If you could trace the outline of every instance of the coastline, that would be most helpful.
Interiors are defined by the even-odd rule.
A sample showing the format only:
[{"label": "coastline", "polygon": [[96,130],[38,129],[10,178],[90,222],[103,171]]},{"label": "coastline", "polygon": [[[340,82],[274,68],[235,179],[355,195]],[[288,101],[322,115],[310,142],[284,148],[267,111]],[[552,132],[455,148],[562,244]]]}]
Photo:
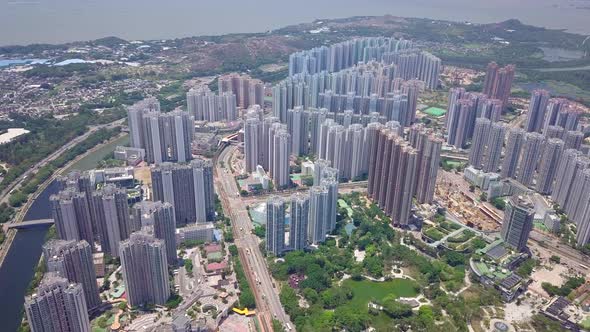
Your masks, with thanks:
[{"label": "coastline", "polygon": [[[540,10],[544,13],[532,16],[525,14],[530,8],[519,7],[508,14],[499,11],[506,8],[501,6],[483,9],[476,6],[463,8],[464,12],[459,12],[458,5],[440,8],[433,2],[431,11],[423,12],[424,7],[416,8],[409,5],[400,9],[391,7],[392,4],[370,4],[368,9],[355,7],[328,14],[320,11],[317,16],[304,13],[295,13],[281,19],[277,18],[267,23],[253,23],[245,31],[243,26],[219,27],[212,29],[209,24],[203,23],[199,26],[190,25],[181,27],[170,27],[167,31],[134,28],[129,30],[129,25],[134,25],[133,21],[129,21],[113,18],[113,27],[109,30],[97,32],[90,31],[56,39],[55,35],[67,36],[72,33],[69,29],[43,37],[38,37],[38,33],[34,34],[37,38],[25,37],[19,41],[11,40],[0,40],[0,49],[4,47],[25,47],[34,45],[47,47],[89,43],[98,40],[114,37],[129,41],[150,41],[184,39],[210,37],[219,37],[242,34],[247,35],[272,33],[273,31],[295,26],[319,24],[324,20],[336,20],[343,21],[361,17],[374,17],[389,16],[394,19],[422,20],[479,25],[489,25],[510,20],[517,20],[526,25],[552,30],[556,30],[583,36],[590,36],[590,28],[583,20],[589,9],[584,8],[552,7],[540,5],[535,9]],[[205,17],[204,20],[214,20],[214,18]],[[555,16],[561,17],[561,20],[555,20]],[[106,11],[107,7],[98,9]],[[121,32],[134,30],[135,32]],[[142,15],[139,11],[136,16]],[[134,22],[140,25],[143,22]],[[543,14],[547,15],[546,19]]]}]

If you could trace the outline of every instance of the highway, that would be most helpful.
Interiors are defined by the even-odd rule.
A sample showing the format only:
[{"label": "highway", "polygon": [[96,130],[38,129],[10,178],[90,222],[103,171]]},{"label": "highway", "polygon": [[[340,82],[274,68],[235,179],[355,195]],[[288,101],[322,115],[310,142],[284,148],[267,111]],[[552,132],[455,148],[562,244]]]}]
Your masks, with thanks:
[{"label": "highway", "polygon": [[278,320],[285,326],[293,326],[283,308],[278,295],[279,290],[274,287],[274,283],[267,267],[265,258],[259,248],[259,239],[252,233],[253,227],[244,202],[239,195],[238,189],[232,173],[220,166],[220,161],[229,166],[229,158],[236,149],[236,146],[229,146],[222,150],[215,162],[215,184],[225,213],[231,220],[235,243],[239,251],[240,259],[254,294],[257,306],[257,314],[264,331],[272,331],[272,317]]},{"label": "highway", "polygon": [[61,154],[84,140],[93,133],[101,129],[106,128],[110,129],[120,125],[124,122],[125,118],[106,124],[89,127],[88,131],[81,135],[76,137],[54,152],[37,163],[22,174],[10,185],[0,193],[0,203],[8,202],[9,194],[13,189],[18,189],[24,180],[30,175],[35,173],[50,162],[58,158]]},{"label": "highway", "polygon": [[[6,238],[0,249],[0,266],[2,265],[16,235],[16,229],[8,230],[8,227],[13,224],[22,222],[28,210],[39,194],[43,192],[50,183],[66,169],[83,157],[93,152],[104,144],[100,144],[71,161],[58,170],[56,170],[50,178],[40,185],[36,192],[30,196],[24,206],[20,207],[12,220],[3,225],[6,234]],[[0,194],[0,203],[7,202],[11,191],[20,187],[27,177],[57,158],[66,151],[84,140],[91,134],[102,128],[106,128],[110,129],[120,125],[124,122],[125,118],[107,124],[90,127],[88,131],[82,135],[75,138],[25,172],[20,176]],[[108,145],[108,142],[103,143]]]}]

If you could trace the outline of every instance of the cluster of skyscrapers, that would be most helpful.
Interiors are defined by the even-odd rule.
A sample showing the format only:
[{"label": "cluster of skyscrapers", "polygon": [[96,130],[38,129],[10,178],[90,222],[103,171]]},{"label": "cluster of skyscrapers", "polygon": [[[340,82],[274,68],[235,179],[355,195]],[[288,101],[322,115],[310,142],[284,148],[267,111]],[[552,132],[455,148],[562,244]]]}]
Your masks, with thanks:
[{"label": "cluster of skyscrapers", "polygon": [[[170,294],[168,265],[176,263],[176,226],[189,223],[202,222],[215,219],[214,194],[211,162],[198,158],[186,163],[176,163],[162,162],[152,167],[153,197],[155,201],[138,203],[129,211],[127,190],[112,183],[106,183],[97,188],[92,172],[73,172],[57,179],[59,192],[50,197],[52,213],[55,222],[59,240],[51,241],[44,246],[44,257],[49,273],[36,294],[26,299],[27,315],[34,331],[89,331],[88,312],[93,310],[101,304],[97,287],[93,258],[93,252],[98,249],[109,256],[120,257],[128,302],[132,306],[150,304],[165,304]],[[61,305],[59,312],[48,310]]]},{"label": "cluster of skyscrapers", "polygon": [[441,59],[428,52],[415,49],[407,49],[396,52],[385,53],[382,58],[382,62],[394,65],[396,69],[396,76],[405,80],[417,79],[423,82],[426,88],[433,90],[438,87],[440,73],[442,69],[442,64]]},{"label": "cluster of skyscrapers", "polygon": [[194,135],[194,117],[190,116],[188,112],[177,110],[166,113],[160,112],[160,106],[157,98],[147,98],[128,107],[128,123],[130,134],[130,143],[131,147],[145,149],[145,153],[146,161],[150,163],[159,163],[168,161],[175,162],[185,162],[192,159],[192,151],[191,146]]},{"label": "cluster of skyscrapers", "polygon": [[218,95],[210,91],[210,89],[206,87],[200,87],[202,88],[192,89],[187,93],[187,108],[189,113],[193,116],[195,121],[206,121],[210,122],[225,121],[235,121],[237,118],[237,114],[236,95],[230,92],[223,92]]},{"label": "cluster of skyscrapers", "polygon": [[174,209],[176,224],[180,226],[196,222],[201,223],[215,220],[215,213],[213,179],[213,167],[211,161],[199,158],[197,158],[186,164],[165,163],[152,167],[151,172],[153,200],[170,203]]},{"label": "cluster of skyscrapers", "polygon": [[170,293],[166,244],[164,240],[158,239],[144,230],[131,234],[130,238],[121,243],[120,254],[123,273],[123,277],[125,284],[128,304],[132,306],[136,306],[150,303],[160,305],[165,304],[169,297]]},{"label": "cluster of skyscrapers", "polygon": [[503,110],[507,105],[515,73],[515,65],[507,65],[504,67],[500,67],[496,62],[490,62],[487,67],[485,78],[483,85],[483,93],[490,98],[500,100],[502,103]]},{"label": "cluster of skyscrapers", "polygon": [[81,283],[73,283],[64,278],[52,273],[47,273],[41,282],[36,292],[25,299],[25,310],[31,331],[35,332],[42,331],[88,332],[90,332],[91,328],[87,309],[87,305]]},{"label": "cluster of skyscrapers", "polygon": [[296,143],[289,132],[286,124],[281,124],[277,118],[271,117],[263,118],[263,110],[257,105],[253,105],[248,111],[245,116],[244,129],[244,144],[245,168],[247,172],[253,172],[259,164],[266,170],[272,178],[276,188],[284,188],[290,186],[290,157],[292,153],[292,146]]},{"label": "cluster of skyscrapers", "polygon": [[325,46],[292,54],[290,58],[290,76],[273,88],[273,112],[282,122],[286,121],[288,110],[301,106],[305,109],[314,108],[326,108],[329,112],[340,113],[349,109],[355,114],[367,115],[376,111],[388,121],[392,120],[400,122],[404,126],[409,126],[414,120],[418,93],[425,88],[437,89],[441,67],[441,60],[426,52],[412,48],[412,42],[390,38],[361,38],[325,47]]},{"label": "cluster of skyscrapers", "polygon": [[412,207],[412,202],[414,195],[419,203],[428,203],[432,202],[440,158],[440,152],[442,145],[442,140],[419,125],[415,125],[410,130],[407,142],[403,137],[403,132],[387,126],[377,129],[366,148],[369,150],[369,173],[368,194],[391,219],[394,225],[403,226],[409,226]]},{"label": "cluster of skyscrapers", "polygon": [[582,154],[579,150],[572,149],[568,149],[563,152],[556,173],[555,182],[551,196],[554,202],[560,205],[569,218],[577,225],[577,243],[581,246],[587,244],[590,240],[590,158]]},{"label": "cluster of skyscrapers", "polygon": [[350,110],[354,115],[368,115],[373,112],[377,112],[388,120],[395,120],[406,126],[413,122],[415,117],[418,95],[424,88],[424,82],[416,79],[405,80],[395,76],[391,66],[376,62],[372,62],[365,64],[360,64],[341,72],[331,73],[322,72],[317,74],[307,75],[300,74],[290,77],[273,87],[273,112],[283,123],[286,119],[288,110],[300,106],[304,109],[315,108],[326,108],[329,112],[340,113]]},{"label": "cluster of skyscrapers", "polygon": [[350,67],[360,62],[367,62],[371,60],[380,60],[384,53],[401,51],[412,47],[412,42],[405,40],[397,40],[393,38],[379,37],[367,37],[365,38],[359,38],[327,46],[323,46],[291,54],[289,58],[289,76],[301,73],[315,74],[323,71],[332,72],[336,72]]},{"label": "cluster of skyscrapers", "polygon": [[233,73],[235,74],[224,75],[218,78],[218,89],[220,94],[224,94],[229,93],[234,95],[237,101],[237,105],[241,108],[246,109],[252,105],[264,105],[265,90],[263,82],[257,79],[253,79],[246,75],[240,75]]},{"label": "cluster of skyscrapers", "polygon": [[488,98],[485,94],[481,93],[466,92],[465,88],[452,88],[449,92],[449,97],[448,110],[445,119],[445,124],[447,132],[447,144],[451,145],[459,149],[464,148],[468,141],[472,139],[475,129],[476,119],[481,118],[489,119],[492,123],[500,120],[502,112],[502,104],[500,100]]},{"label": "cluster of skyscrapers", "polygon": [[60,187],[60,192],[50,197],[52,213],[59,238],[65,240],[86,240],[89,244],[93,245],[95,241],[99,242],[103,251],[114,257],[118,257],[118,245],[121,240],[126,239],[133,230],[129,219],[129,215],[126,190],[119,188],[112,184],[106,184],[99,190],[94,190],[92,183],[88,175],[74,172],[65,177],[59,178],[58,183]]},{"label": "cluster of skyscrapers", "polygon": [[[282,187],[288,185],[289,155],[301,156],[308,155],[314,155],[318,158],[326,160],[335,168],[340,169],[339,178],[346,180],[356,180],[365,177],[368,173],[367,151],[364,147],[367,139],[367,132],[374,129],[376,125],[386,120],[377,114],[362,117],[354,116],[348,111],[343,114],[328,113],[326,109],[315,109],[303,110],[300,106],[288,111],[287,125],[280,123],[278,118],[270,116],[261,120],[262,113],[249,111],[244,124],[244,141],[245,167],[247,172],[253,172],[259,164],[269,172],[275,182],[275,186]],[[402,130],[398,122],[390,120],[389,125]]]},{"label": "cluster of skyscrapers", "polygon": [[[418,203],[423,204],[429,204],[433,202],[435,188],[440,161],[440,157],[442,146],[444,140],[438,135],[431,130],[426,128],[423,124],[416,124],[409,128],[408,140],[411,146],[417,150],[417,169],[416,167],[417,179],[415,182],[414,196]],[[366,145],[370,146],[369,141]]]},{"label": "cluster of skyscrapers", "polygon": [[[512,128],[508,130],[501,124],[477,112],[473,116],[473,96],[461,89],[452,89],[450,95],[450,111],[461,111],[468,103],[470,118],[475,117],[475,122],[469,155],[469,162],[474,168],[489,172],[499,172],[502,178],[512,178],[543,195],[551,195],[552,200],[561,206],[568,216],[578,227],[577,240],[579,246],[590,242],[590,159],[580,151],[585,134],[578,130],[578,120],[581,110],[567,100],[559,98],[551,98],[546,90],[536,90],[532,92],[524,128]],[[449,113],[447,126],[449,133],[448,142],[453,141],[453,125],[449,124],[455,116]],[[454,135],[464,135],[464,139],[456,140],[465,143],[470,130],[467,125],[460,134],[455,130]],[[503,161],[501,159],[504,143]]]},{"label": "cluster of skyscrapers", "polygon": [[510,177],[515,179],[527,186],[532,185],[532,181],[536,167],[540,159],[543,137],[537,133],[526,133],[519,129],[511,129],[508,136],[507,147],[501,173],[502,177]]},{"label": "cluster of skyscrapers", "polygon": [[[308,194],[296,193],[290,197],[289,202],[279,196],[272,196],[267,200],[266,229],[266,248],[268,252],[278,256],[288,250],[302,250],[308,246],[324,242],[327,235],[335,229],[336,223],[338,188],[338,170],[332,167],[322,166],[319,160],[315,168],[319,175],[318,184],[311,187]],[[285,223],[288,203],[290,207],[290,221],[288,245],[285,240]]]},{"label": "cluster of skyscrapers", "polygon": [[[129,303],[135,306],[149,303],[163,304],[167,301],[170,291],[168,283],[168,264],[176,263],[176,225],[175,210],[172,204],[159,202],[140,202],[133,210],[142,210],[131,218],[129,209],[126,189],[116,187],[114,184],[105,184],[97,190],[89,173],[72,172],[66,176],[56,179],[60,190],[57,194],[50,197],[52,212],[55,222],[59,240],[53,240],[45,244],[43,248],[45,263],[49,273],[36,294],[26,299],[25,305],[29,321],[34,331],[88,331],[80,326],[88,325],[88,312],[97,308],[101,303],[99,296],[93,259],[94,244],[98,243],[101,251],[113,257],[120,257]],[[63,306],[60,312],[47,311],[50,306]],[[191,164],[196,165],[201,160],[193,160]],[[190,196],[183,192],[183,197]],[[58,301],[66,301],[65,305]]]},{"label": "cluster of skyscrapers", "polygon": [[52,240],[43,245],[43,254],[46,266],[46,270],[68,280],[73,283],[81,284],[88,311],[97,308],[101,303],[97,285],[92,253],[93,253],[92,246],[84,240],[79,241],[73,240]]},{"label": "cluster of skyscrapers", "polygon": [[503,124],[496,122],[492,122],[486,118],[478,118],[475,125],[473,138],[469,154],[469,163],[477,169],[481,169],[485,172],[497,172],[500,165],[502,150],[505,138],[506,130]]}]

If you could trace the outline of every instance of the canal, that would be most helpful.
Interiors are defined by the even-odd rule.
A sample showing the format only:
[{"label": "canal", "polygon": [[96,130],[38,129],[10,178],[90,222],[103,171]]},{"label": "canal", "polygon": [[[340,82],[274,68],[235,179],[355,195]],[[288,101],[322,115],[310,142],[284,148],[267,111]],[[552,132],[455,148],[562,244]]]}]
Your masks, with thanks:
[{"label": "canal", "polygon": [[[37,228],[25,230],[19,230],[0,270],[0,324],[0,331],[17,331],[22,319],[24,299],[29,285],[34,275],[34,271],[40,258],[44,241],[48,228]],[[25,216],[24,221],[31,220],[52,218],[50,207],[49,197],[57,192],[57,184],[53,181],[38,197],[33,203]],[[125,135],[108,144],[104,145],[96,151],[83,158],[71,166],[68,171],[74,169],[86,170],[94,168],[102,159],[113,151],[117,145],[126,145],[129,136]]]},{"label": "canal", "polygon": [[[2,322],[1,331],[16,331],[20,325],[22,319],[24,299],[28,286],[34,274],[35,268],[39,260],[45,236],[47,232],[47,228],[33,228],[35,229],[20,230],[18,231],[4,262],[0,270],[0,322]],[[54,181],[42,192],[31,206],[24,219],[25,221],[38,219],[51,218],[51,212],[49,206],[49,197],[53,194],[57,192],[57,185]]]}]

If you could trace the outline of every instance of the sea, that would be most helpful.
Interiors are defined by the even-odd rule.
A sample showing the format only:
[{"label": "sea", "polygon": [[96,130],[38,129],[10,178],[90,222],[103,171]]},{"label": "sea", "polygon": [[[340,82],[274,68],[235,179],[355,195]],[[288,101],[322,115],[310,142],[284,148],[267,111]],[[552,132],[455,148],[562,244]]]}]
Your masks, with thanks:
[{"label": "sea", "polygon": [[89,40],[110,36],[117,36],[128,40],[143,39],[165,39],[203,35],[216,35],[241,32],[262,32],[294,24],[321,19],[341,18],[356,16],[392,14],[396,16],[426,18],[479,23],[489,23],[515,18],[527,24],[565,30],[590,36],[590,0],[386,0],[168,0],[0,0],[0,45],[22,45],[34,43],[58,43]]}]

